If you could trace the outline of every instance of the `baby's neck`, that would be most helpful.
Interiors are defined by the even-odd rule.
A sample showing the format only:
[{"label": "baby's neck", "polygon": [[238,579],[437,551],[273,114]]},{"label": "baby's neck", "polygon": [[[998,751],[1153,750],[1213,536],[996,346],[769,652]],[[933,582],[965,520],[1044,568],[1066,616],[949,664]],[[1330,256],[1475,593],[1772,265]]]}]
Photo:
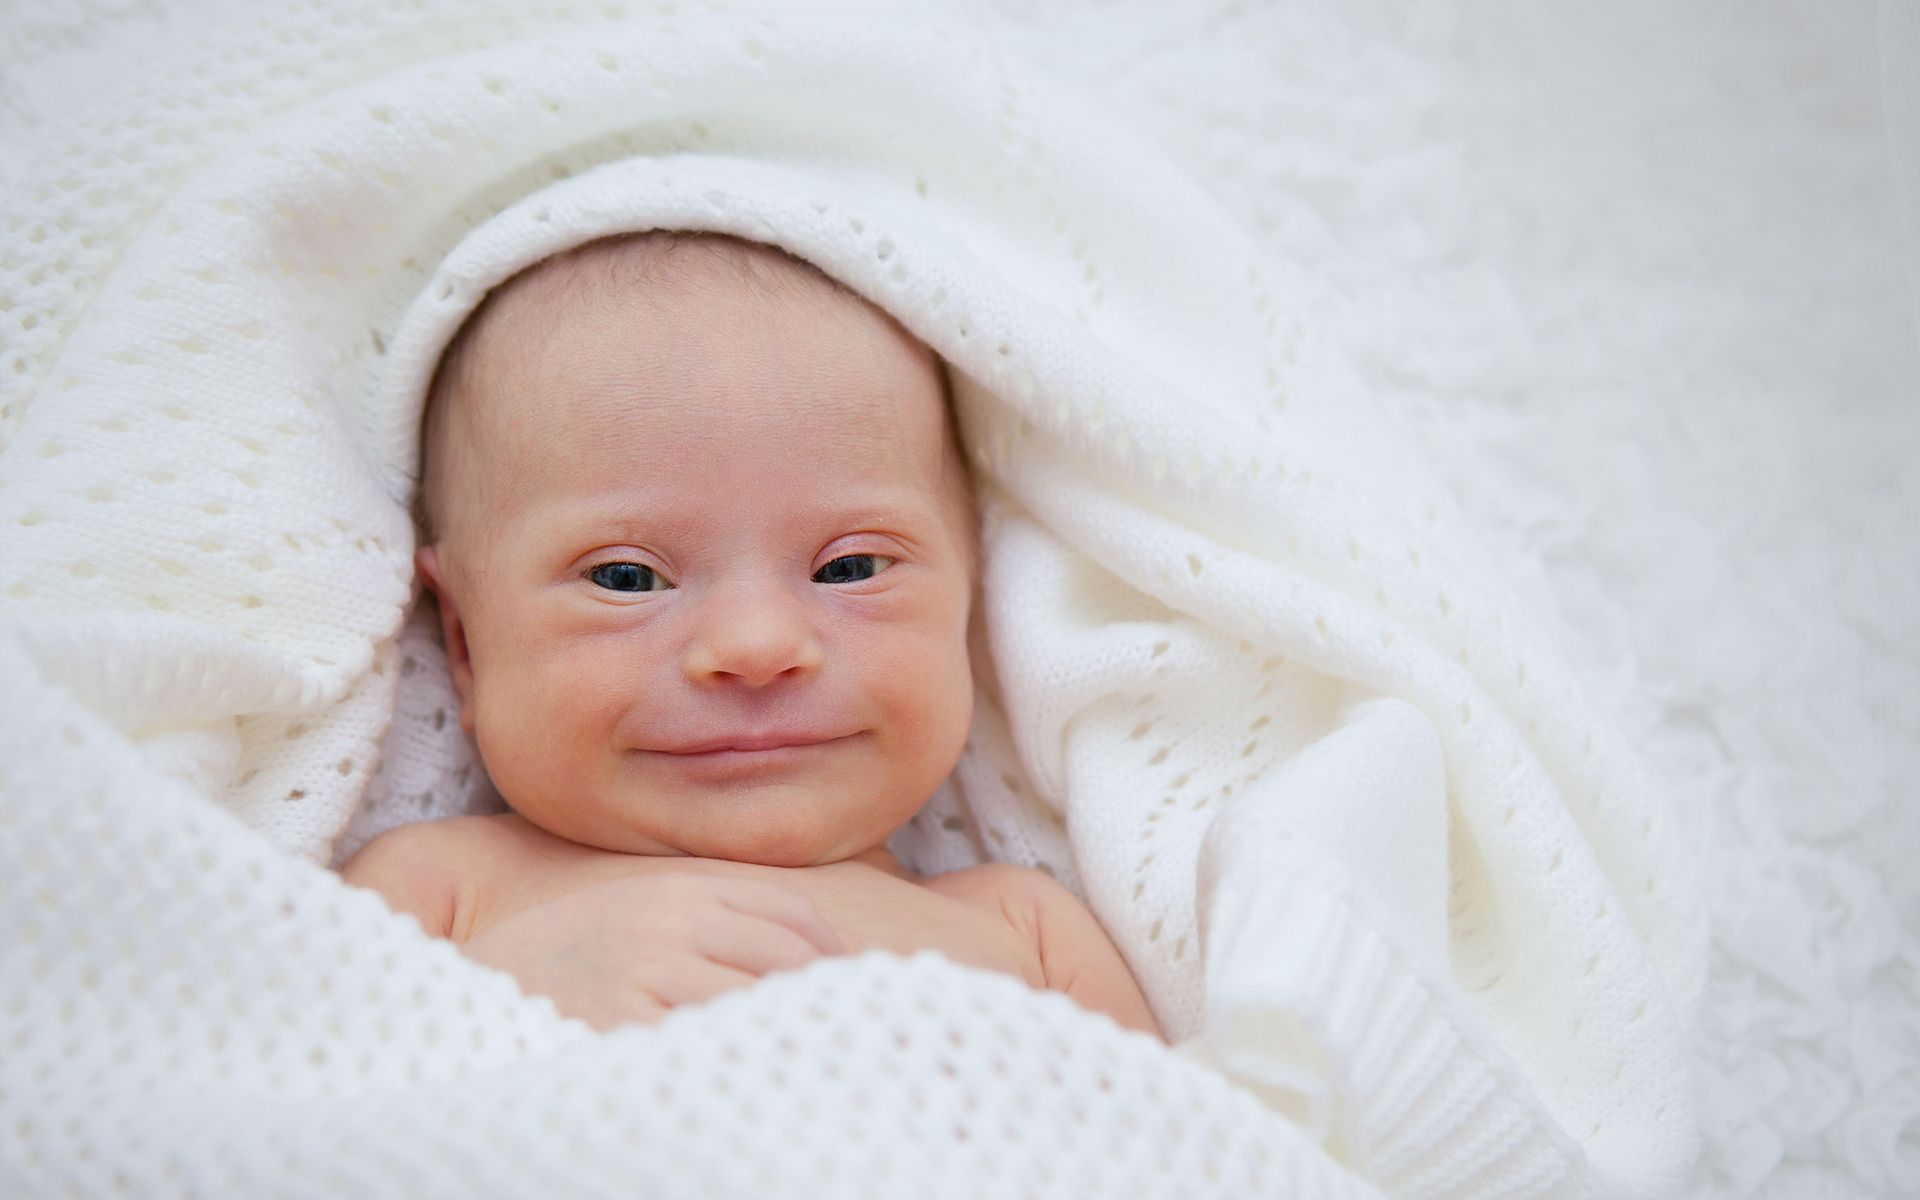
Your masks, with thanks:
[{"label": "baby's neck", "polygon": [[915,875],[902,865],[886,846],[882,844],[842,861],[866,865],[898,878],[909,880],[916,879]]}]

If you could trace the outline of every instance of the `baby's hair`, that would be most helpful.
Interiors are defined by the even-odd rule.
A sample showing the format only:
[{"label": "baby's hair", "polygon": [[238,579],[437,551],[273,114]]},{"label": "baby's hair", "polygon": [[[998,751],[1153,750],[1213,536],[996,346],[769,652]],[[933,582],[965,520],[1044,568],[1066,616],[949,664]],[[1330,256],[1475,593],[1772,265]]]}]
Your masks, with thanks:
[{"label": "baby's hair", "polygon": [[[433,469],[447,454],[448,414],[461,396],[470,392],[476,382],[475,347],[488,327],[499,322],[504,299],[532,288],[546,290],[550,300],[593,300],[612,295],[647,294],[664,282],[707,284],[713,277],[695,268],[717,262],[729,268],[728,278],[762,297],[782,296],[805,284],[820,284],[854,304],[867,305],[865,299],[811,263],[775,246],[714,233],[655,230],[596,239],[539,261],[494,287],[461,325],[443,353],[430,383],[422,416],[420,474],[413,512],[421,544],[432,544],[442,527],[443,510],[434,481],[446,472]],[[950,376],[943,359],[935,355],[952,447],[960,447]],[[965,487],[968,470],[964,454],[953,454]]]}]

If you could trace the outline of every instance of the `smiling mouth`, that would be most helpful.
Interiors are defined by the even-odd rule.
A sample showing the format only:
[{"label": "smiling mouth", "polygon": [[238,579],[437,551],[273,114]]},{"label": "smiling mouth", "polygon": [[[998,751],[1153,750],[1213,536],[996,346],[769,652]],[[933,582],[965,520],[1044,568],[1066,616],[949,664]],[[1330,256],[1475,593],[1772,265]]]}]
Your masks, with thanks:
[{"label": "smiling mouth", "polygon": [[836,759],[836,751],[856,739],[858,734],[833,735],[820,733],[778,732],[746,735],[736,734],[644,751],[640,753],[682,780],[702,785],[739,785],[804,775]]},{"label": "smiling mouth", "polygon": [[684,759],[697,759],[737,756],[769,755],[787,751],[801,751],[830,745],[846,740],[850,735],[831,735],[804,733],[770,733],[751,735],[731,735],[683,745],[662,748],[657,752]]}]

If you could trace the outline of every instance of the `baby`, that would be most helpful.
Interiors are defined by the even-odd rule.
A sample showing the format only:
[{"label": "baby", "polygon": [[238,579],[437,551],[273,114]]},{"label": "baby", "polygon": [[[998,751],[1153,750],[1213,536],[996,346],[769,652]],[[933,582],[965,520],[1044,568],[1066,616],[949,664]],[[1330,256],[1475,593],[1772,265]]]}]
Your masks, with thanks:
[{"label": "baby", "polygon": [[901,866],[885,845],[953,769],[968,733],[973,695],[966,635],[977,564],[973,506],[936,356],[875,307],[783,251],[720,236],[655,233],[594,242],[536,265],[495,290],[446,351],[429,399],[423,491],[427,536],[417,564],[438,602],[461,718],[511,813],[401,826],[369,844],[342,873],[567,1013],[602,1028],[660,1014],[830,953],[928,950],[1065,994],[1129,1028],[1158,1033],[1140,989],[1095,917],[1044,873],[997,863],[922,879]]}]

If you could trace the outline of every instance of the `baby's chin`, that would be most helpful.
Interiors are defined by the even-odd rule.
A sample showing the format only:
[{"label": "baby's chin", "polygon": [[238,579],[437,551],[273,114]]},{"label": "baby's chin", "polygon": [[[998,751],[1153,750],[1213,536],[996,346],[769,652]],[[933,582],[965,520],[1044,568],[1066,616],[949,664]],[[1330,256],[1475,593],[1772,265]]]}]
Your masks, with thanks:
[{"label": "baby's chin", "polygon": [[[879,826],[852,813],[847,820],[834,820],[835,808],[807,787],[773,787],[750,788],[725,797],[683,797],[677,811],[644,813],[543,811],[539,805],[510,804],[522,817],[551,834],[584,845],[625,854],[719,859],[773,867],[808,867],[847,860],[883,844],[919,808],[911,804],[895,823]],[[869,815],[889,810],[887,805],[859,809]]]},{"label": "baby's chin", "polygon": [[[801,867],[823,865],[851,858],[885,842],[897,826],[875,829],[868,823],[829,820],[818,799],[804,794],[789,797],[764,794],[755,796],[755,804],[744,805],[717,821],[702,821],[702,827],[677,830],[675,841],[689,855],[776,867]],[[702,816],[723,816],[710,810]]]}]

